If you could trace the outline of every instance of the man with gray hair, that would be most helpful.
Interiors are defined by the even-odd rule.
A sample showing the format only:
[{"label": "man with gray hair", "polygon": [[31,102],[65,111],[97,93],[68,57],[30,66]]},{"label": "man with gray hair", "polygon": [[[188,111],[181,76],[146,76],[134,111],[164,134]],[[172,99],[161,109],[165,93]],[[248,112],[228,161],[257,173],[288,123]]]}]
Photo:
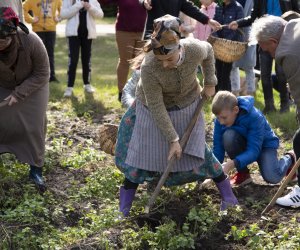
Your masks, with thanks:
[{"label": "man with gray hair", "polygon": [[[269,52],[276,61],[283,69],[289,85],[291,93],[294,98],[297,110],[297,119],[300,123],[300,60],[299,56],[300,46],[300,18],[294,19],[288,22],[279,17],[273,16],[265,16],[254,22],[251,34],[257,41],[262,50]],[[280,205],[292,207],[300,207],[300,171],[298,171],[298,185],[295,185],[291,192],[285,196],[277,199],[276,203]],[[293,140],[293,148],[296,155],[295,162],[300,156],[300,128],[295,134]]]}]

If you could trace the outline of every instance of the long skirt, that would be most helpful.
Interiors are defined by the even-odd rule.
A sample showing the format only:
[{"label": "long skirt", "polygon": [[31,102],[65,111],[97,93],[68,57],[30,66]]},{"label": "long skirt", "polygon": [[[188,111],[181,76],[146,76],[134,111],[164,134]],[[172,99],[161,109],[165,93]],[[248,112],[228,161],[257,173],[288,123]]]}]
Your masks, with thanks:
[{"label": "long skirt", "polygon": [[[46,111],[49,93],[49,85],[45,84],[44,86],[33,93],[24,100],[17,103],[11,106],[0,107],[0,153],[11,153],[15,155],[20,162],[40,167],[42,167],[44,163],[45,141],[46,127]],[[10,95],[12,91],[4,88],[0,88],[0,101]]]},{"label": "long skirt", "polygon": [[[126,161],[129,145],[132,137],[133,131],[135,125],[139,126],[139,124],[136,124],[136,104],[134,103],[127,111],[122,118],[119,128],[116,147],[115,158],[116,165],[125,176],[128,179],[132,182],[141,184],[146,181],[151,182],[159,179],[163,171],[151,171],[128,165]],[[180,185],[196,181],[201,181],[207,178],[214,178],[219,176],[223,171],[221,165],[213,154],[210,148],[205,144],[204,163],[197,166],[192,169],[187,171],[183,171],[171,172],[168,177],[165,183],[165,186],[169,186]]]}]

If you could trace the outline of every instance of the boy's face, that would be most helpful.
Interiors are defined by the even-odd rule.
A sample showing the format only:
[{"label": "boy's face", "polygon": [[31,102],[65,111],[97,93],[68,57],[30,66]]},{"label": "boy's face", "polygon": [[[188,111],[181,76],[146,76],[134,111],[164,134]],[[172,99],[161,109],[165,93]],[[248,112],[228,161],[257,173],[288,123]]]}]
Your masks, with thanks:
[{"label": "boy's face", "polygon": [[239,112],[239,110],[238,106],[235,106],[232,110],[230,109],[225,109],[223,110],[217,115],[216,116],[221,125],[223,125],[227,127],[229,127],[233,125],[237,116]]}]

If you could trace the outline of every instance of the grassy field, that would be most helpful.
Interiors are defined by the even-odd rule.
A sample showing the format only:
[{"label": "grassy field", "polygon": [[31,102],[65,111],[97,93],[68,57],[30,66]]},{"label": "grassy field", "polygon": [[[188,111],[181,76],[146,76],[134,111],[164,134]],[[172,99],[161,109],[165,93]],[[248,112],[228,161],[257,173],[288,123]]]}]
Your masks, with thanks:
[{"label": "grassy field", "polygon": [[[219,213],[219,196],[214,186],[202,189],[195,183],[169,189],[164,188],[149,216],[143,214],[143,209],[151,194],[144,184],[139,188],[132,212],[132,216],[127,220],[118,220],[118,189],[123,180],[123,176],[115,166],[112,157],[99,150],[97,139],[97,129],[102,122],[118,122],[124,111],[117,100],[116,66],[118,58],[114,36],[99,37],[93,44],[92,75],[92,84],[97,90],[93,96],[84,94],[81,76],[81,64],[79,63],[75,86],[75,96],[67,100],[62,97],[66,85],[67,75],[67,47],[65,38],[58,38],[56,50],[56,70],[60,83],[50,83],[51,92],[48,111],[48,128],[45,174],[48,190],[45,194],[38,194],[35,188],[28,180],[28,166],[18,163],[12,155],[0,155],[0,249],[154,249],[299,249],[300,239],[299,226],[300,210],[283,210],[275,207],[266,217],[261,217],[260,213],[279,187],[261,182],[234,190],[242,206],[230,209],[227,213]],[[281,139],[280,154],[291,148],[291,138],[296,128],[295,111],[293,107],[290,113],[282,114],[276,113],[268,115],[269,122]],[[208,138],[212,133],[212,116],[210,112],[210,104],[206,104],[205,110]],[[256,106],[263,109],[263,96],[260,88],[256,95]],[[255,164],[251,171],[254,177],[259,175]],[[279,105],[278,94],[274,92],[277,108]]]}]

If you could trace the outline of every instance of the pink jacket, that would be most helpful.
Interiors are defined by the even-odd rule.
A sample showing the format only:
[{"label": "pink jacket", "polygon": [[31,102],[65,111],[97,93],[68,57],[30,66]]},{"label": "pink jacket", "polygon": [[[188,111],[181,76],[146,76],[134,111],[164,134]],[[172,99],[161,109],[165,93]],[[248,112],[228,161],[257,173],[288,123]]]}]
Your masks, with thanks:
[{"label": "pink jacket", "polygon": [[[206,41],[208,37],[211,33],[211,29],[209,25],[204,25],[199,22],[197,22],[195,26],[194,34],[194,38],[196,38],[203,41]],[[202,12],[207,15],[212,20],[215,14],[215,11],[217,4],[214,2],[207,7],[206,7],[202,5],[201,8],[201,12]]]}]

